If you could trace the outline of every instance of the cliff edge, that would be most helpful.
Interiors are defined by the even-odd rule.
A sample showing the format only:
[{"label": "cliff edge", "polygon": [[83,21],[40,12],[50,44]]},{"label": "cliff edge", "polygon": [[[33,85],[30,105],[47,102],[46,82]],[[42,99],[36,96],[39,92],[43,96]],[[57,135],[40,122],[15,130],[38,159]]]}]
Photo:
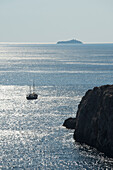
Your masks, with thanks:
[{"label": "cliff edge", "polygon": [[84,143],[85,143],[96,148],[100,151],[104,153],[108,156],[111,157],[113,157],[113,85],[104,85],[106,86],[96,87],[92,90],[88,90],[85,95],[82,99],[78,107],[78,111],[77,111],[75,127],[74,138],[77,142]]}]

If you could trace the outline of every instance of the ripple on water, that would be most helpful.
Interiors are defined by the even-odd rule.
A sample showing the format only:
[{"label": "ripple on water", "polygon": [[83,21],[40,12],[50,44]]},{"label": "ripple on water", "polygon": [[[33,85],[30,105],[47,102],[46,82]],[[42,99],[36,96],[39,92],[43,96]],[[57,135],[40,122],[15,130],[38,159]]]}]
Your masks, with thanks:
[{"label": "ripple on water", "polygon": [[37,87],[37,91],[39,92],[39,99],[35,101],[27,101],[25,97],[26,93],[26,86],[1,86],[0,91],[1,96],[0,97],[0,147],[1,145],[0,154],[0,165],[1,169],[9,169],[13,168],[22,169],[37,169],[35,168],[42,169],[93,169],[112,168],[112,159],[105,158],[102,154],[100,154],[95,150],[87,146],[80,145],[73,140],[73,130],[68,130],[62,126],[63,123],[66,118],[75,115],[76,109],[77,111],[77,106],[81,98],[84,91],[80,94],[76,87],[66,87],[48,86]]}]

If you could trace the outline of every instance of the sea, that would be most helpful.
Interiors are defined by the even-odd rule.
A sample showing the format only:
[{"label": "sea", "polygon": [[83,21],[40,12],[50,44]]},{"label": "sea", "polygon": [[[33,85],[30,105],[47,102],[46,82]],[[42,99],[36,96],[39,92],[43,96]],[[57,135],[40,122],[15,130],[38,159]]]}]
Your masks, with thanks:
[{"label": "sea", "polygon": [[[77,143],[73,138],[74,130],[69,130],[62,126],[65,120],[70,117],[76,117],[76,113],[80,102],[87,90],[92,89],[96,86],[99,86],[107,84],[113,84],[113,44],[90,44],[72,45],[44,44],[26,43],[28,44],[20,43],[0,43],[0,170],[14,169],[21,170],[27,169],[30,170],[64,170],[68,169],[81,170],[94,170],[107,169],[105,170],[113,169],[113,159],[107,157],[102,153],[84,144]],[[33,81],[35,84],[35,90],[38,95],[38,100],[26,100],[26,94],[29,93],[29,86],[33,86]]]}]

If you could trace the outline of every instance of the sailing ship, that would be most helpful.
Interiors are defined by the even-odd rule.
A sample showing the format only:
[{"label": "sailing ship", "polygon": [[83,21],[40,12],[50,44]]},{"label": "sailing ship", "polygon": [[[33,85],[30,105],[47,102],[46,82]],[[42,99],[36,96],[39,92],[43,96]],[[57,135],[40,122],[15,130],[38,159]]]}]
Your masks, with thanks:
[{"label": "sailing ship", "polygon": [[38,94],[35,93],[35,86],[33,82],[33,89],[31,91],[31,87],[30,85],[30,90],[29,94],[26,95],[26,99],[29,100],[36,100],[38,98]]}]

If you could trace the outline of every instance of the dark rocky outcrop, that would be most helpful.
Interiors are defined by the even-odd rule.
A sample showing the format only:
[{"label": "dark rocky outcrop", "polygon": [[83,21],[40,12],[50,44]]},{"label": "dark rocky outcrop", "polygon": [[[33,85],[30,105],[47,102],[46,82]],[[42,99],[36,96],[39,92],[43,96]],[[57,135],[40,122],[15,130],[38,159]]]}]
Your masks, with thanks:
[{"label": "dark rocky outcrop", "polygon": [[87,144],[96,148],[100,151],[104,153],[108,156],[111,157],[113,157],[113,85],[104,85],[106,86],[96,87],[92,90],[88,90],[85,95],[82,99],[78,107],[78,109],[76,117],[76,122],[74,135],[74,139],[78,142]]},{"label": "dark rocky outcrop", "polygon": [[76,118],[73,118],[71,117],[67,119],[64,121],[63,127],[64,126],[69,129],[75,129],[76,122]]}]

